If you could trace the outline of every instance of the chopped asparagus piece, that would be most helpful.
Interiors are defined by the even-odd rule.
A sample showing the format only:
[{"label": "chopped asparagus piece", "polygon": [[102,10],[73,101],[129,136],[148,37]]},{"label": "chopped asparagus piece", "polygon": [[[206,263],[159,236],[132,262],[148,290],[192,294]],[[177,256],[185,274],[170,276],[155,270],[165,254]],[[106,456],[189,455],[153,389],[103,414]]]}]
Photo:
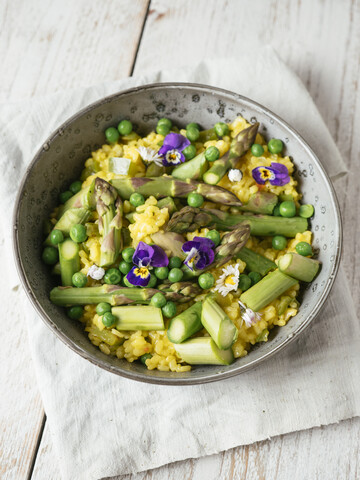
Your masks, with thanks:
[{"label": "chopped asparagus piece", "polygon": [[245,262],[248,270],[260,273],[262,276],[266,275],[269,271],[274,270],[277,268],[275,263],[263,256],[245,247],[243,247],[236,256]]},{"label": "chopped asparagus piece", "polygon": [[287,253],[279,259],[278,265],[280,271],[292,277],[305,282],[311,282],[316,276],[319,270],[320,266],[320,262],[316,260],[294,253]]},{"label": "chopped asparagus piece", "polygon": [[285,292],[290,288],[298,283],[297,280],[277,270],[269,273],[261,280],[241,295],[240,299],[247,307],[256,312],[262,309]]},{"label": "chopped asparagus piece", "polygon": [[168,328],[167,335],[170,341],[174,343],[180,343],[187,339],[195,333],[203,328],[201,321],[201,317],[202,303],[198,302],[193,305],[179,315],[175,317],[171,320]]},{"label": "chopped asparagus piece", "polygon": [[62,284],[64,286],[72,286],[72,275],[80,270],[79,245],[70,239],[67,239],[59,245],[59,258],[61,274]]},{"label": "chopped asparagus piece", "polygon": [[236,341],[238,334],[238,330],[230,319],[222,309],[210,295],[204,300],[201,316],[201,322],[211,336],[218,348],[225,350],[229,348]]},{"label": "chopped asparagus piece", "polygon": [[284,296],[283,298],[282,296],[280,303],[279,301],[278,310],[278,315],[280,315],[284,314],[289,305],[293,299],[292,297],[288,296]]},{"label": "chopped asparagus piece", "polygon": [[232,349],[224,350],[220,350],[212,339],[211,337],[201,337],[197,338],[194,338],[180,344],[174,344],[174,348],[181,359],[191,365],[203,364],[206,365],[230,365],[234,360]]},{"label": "chopped asparagus piece", "polygon": [[[70,231],[72,227],[77,224],[85,224],[90,217],[91,211],[85,208],[73,208],[66,210],[54,226],[53,228],[61,231],[65,236],[69,236]],[[52,245],[50,238],[50,233],[44,243],[46,245]]]},{"label": "chopped asparagus piece", "polygon": [[216,133],[214,128],[210,128],[212,129],[204,130],[200,131],[199,137],[198,140],[200,142],[205,143],[212,140],[218,140],[218,137]]},{"label": "chopped asparagus piece", "polygon": [[174,232],[155,232],[157,233],[150,235],[154,243],[159,246],[168,254],[172,256],[177,256],[184,259],[184,254],[182,250],[182,246],[185,241],[182,235]]},{"label": "chopped asparagus piece", "polygon": [[149,164],[146,170],[146,177],[160,177],[165,174],[166,170],[165,166],[161,166],[156,164],[153,162]]},{"label": "chopped asparagus piece", "polygon": [[157,331],[166,329],[165,328],[161,308],[150,306],[119,306],[111,308],[112,314],[118,319],[114,327],[118,330],[143,330],[148,331],[152,330]]},{"label": "chopped asparagus piece", "polygon": [[173,177],[182,180],[192,179],[195,180],[201,180],[208,167],[208,163],[205,157],[205,152],[202,152],[191,160],[183,163],[173,169],[172,174]]},{"label": "chopped asparagus piece", "polygon": [[249,212],[260,214],[272,215],[274,209],[278,202],[278,198],[277,195],[270,192],[258,192],[250,196],[248,203],[238,208],[240,211]]},{"label": "chopped asparagus piece", "polygon": [[95,200],[95,180],[87,187],[83,188],[76,194],[71,197],[64,205],[60,206],[57,215],[58,219],[68,210],[74,208],[84,208],[90,210],[94,210],[96,201]]}]

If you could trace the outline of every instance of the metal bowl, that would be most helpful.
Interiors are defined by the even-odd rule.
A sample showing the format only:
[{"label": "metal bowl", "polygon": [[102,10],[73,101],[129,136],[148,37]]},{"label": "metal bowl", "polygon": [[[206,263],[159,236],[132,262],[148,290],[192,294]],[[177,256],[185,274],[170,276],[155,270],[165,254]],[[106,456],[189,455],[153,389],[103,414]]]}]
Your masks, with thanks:
[{"label": "metal bowl", "polygon": [[[82,110],[59,127],[47,140],[35,156],[26,173],[19,191],[15,209],[13,233],[15,254],[19,273],[24,287],[33,305],[43,320],[60,339],[74,351],[94,364],[108,371],[138,381],[161,384],[184,385],[210,382],[230,377],[250,369],[267,360],[295,339],[312,321],[320,311],[328,296],[338,268],[342,243],[340,214],[333,186],[315,154],[298,133],[277,116],[262,106],[240,95],[217,88],[195,84],[172,83],[147,85],[115,94],[96,102]],[[298,314],[283,327],[273,329],[268,342],[255,345],[246,357],[238,359],[230,366],[196,366],[190,372],[180,373],[150,371],[137,362],[132,363],[105,355],[89,341],[82,325],[69,319],[63,310],[50,302],[49,293],[54,281],[47,268],[41,261],[41,254],[43,238],[42,222],[57,204],[59,193],[78,177],[90,152],[100,147],[104,142],[104,130],[125,118],[130,118],[139,134],[144,134],[153,129],[159,117],[167,117],[180,126],[196,120],[203,128],[209,128],[219,120],[228,122],[240,114],[251,122],[260,121],[260,131],[267,138],[282,138],[287,154],[293,156],[296,167],[295,175],[305,203],[314,204],[316,213],[310,225],[314,235],[314,244],[318,249],[322,267],[319,276],[302,292],[302,302]]]}]

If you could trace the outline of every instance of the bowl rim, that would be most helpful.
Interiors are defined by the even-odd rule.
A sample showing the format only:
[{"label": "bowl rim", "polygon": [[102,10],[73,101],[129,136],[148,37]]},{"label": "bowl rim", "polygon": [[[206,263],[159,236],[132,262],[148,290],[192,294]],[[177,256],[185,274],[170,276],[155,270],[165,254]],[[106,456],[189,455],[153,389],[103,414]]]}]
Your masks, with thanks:
[{"label": "bowl rim", "polygon": [[[14,206],[13,215],[12,246],[17,271],[24,289],[31,303],[40,316],[42,320],[65,345],[91,363],[111,373],[133,380],[151,384],[180,386],[202,384],[218,381],[233,377],[258,366],[263,362],[279,352],[289,345],[303,332],[307,329],[313,320],[317,317],[333,286],[339,267],[343,241],[341,212],[335,190],[330,178],[316,154],[301,135],[283,119],[264,106],[249,98],[229,90],[204,84],[181,82],[158,82],[138,86],[117,92],[101,98],[86,106],[67,119],[52,132],[37,151],[27,168],[21,181]],[[162,88],[174,88],[197,89],[201,92],[216,92],[250,104],[274,120],[286,130],[290,131],[294,138],[300,143],[307,153],[316,163],[329,189],[336,215],[338,226],[337,248],[333,265],[322,294],[319,298],[315,307],[303,323],[272,350],[258,358],[233,370],[192,378],[156,377],[149,376],[145,373],[124,371],[95,356],[83,349],[60,330],[39,303],[26,275],[20,256],[18,222],[20,204],[27,179],[31,171],[43,153],[43,145],[52,143],[55,138],[59,135],[59,131],[64,129],[75,120],[99,106],[107,103],[114,98],[130,95],[140,91],[155,90]]]}]

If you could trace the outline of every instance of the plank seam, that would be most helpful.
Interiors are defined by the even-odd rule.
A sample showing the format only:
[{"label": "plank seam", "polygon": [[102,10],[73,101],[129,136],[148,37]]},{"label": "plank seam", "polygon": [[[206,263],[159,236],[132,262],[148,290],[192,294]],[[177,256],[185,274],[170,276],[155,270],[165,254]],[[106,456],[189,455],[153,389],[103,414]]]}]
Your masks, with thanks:
[{"label": "plank seam", "polygon": [[45,413],[44,413],[42,421],[37,440],[34,450],[34,451],[30,465],[29,471],[27,476],[27,480],[31,480],[36,462],[37,457],[39,452],[40,446],[44,431],[46,422],[46,417]]},{"label": "plank seam", "polygon": [[148,3],[146,11],[144,17],[144,19],[140,33],[139,38],[134,57],[129,76],[132,77],[134,72],[136,62],[139,50],[146,24],[149,13],[151,2],[151,0],[149,0]]}]

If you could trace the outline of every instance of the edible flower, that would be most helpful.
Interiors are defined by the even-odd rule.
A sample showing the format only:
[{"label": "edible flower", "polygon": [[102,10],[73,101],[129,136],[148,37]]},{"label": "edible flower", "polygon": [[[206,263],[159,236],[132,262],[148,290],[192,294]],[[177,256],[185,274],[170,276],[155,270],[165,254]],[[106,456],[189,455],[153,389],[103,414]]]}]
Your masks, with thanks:
[{"label": "edible flower", "polygon": [[165,166],[172,166],[177,165],[185,161],[185,157],[182,152],[191,142],[187,138],[180,134],[170,133],[164,138],[164,142],[158,153],[162,156],[162,164]]},{"label": "edible flower", "polygon": [[87,273],[87,275],[95,280],[100,280],[104,277],[105,273],[105,271],[102,267],[98,267],[98,266],[94,264],[89,269]]},{"label": "edible flower", "polygon": [[261,314],[257,312],[255,312],[249,308],[246,307],[244,303],[243,303],[239,300],[238,302],[241,308],[242,312],[242,318],[245,323],[247,328],[251,327],[254,324],[258,322],[261,318]]},{"label": "edible flower", "polygon": [[161,166],[163,165],[162,160],[162,156],[155,150],[145,147],[141,146],[137,149],[140,155],[143,160],[149,163],[154,162],[156,165]]},{"label": "edible flower", "polygon": [[230,291],[237,290],[239,281],[239,274],[240,276],[239,267],[239,263],[234,265],[229,265],[222,270],[222,274],[216,282],[215,291],[218,291],[222,296],[226,296]]},{"label": "edible flower", "polygon": [[252,175],[257,183],[263,185],[269,179],[270,184],[276,186],[282,186],[290,182],[290,177],[286,166],[280,163],[273,162],[270,167],[263,166],[257,167],[252,170]]},{"label": "edible flower", "polygon": [[228,173],[228,177],[231,182],[240,182],[242,179],[243,178],[243,174],[241,170],[237,169],[230,169]]},{"label": "edible flower", "polygon": [[164,267],[168,265],[169,261],[163,249],[155,244],[151,246],[141,241],[140,241],[133,255],[132,260],[135,266],[130,271],[127,275],[126,278],[132,285],[144,287],[148,285],[151,276],[150,271],[154,267]]},{"label": "edible flower", "polygon": [[211,240],[204,237],[196,237],[191,241],[185,242],[182,246],[182,251],[187,254],[184,264],[192,271],[194,271],[194,267],[199,270],[203,270],[213,262],[215,257],[215,251],[214,253],[215,243]]}]

